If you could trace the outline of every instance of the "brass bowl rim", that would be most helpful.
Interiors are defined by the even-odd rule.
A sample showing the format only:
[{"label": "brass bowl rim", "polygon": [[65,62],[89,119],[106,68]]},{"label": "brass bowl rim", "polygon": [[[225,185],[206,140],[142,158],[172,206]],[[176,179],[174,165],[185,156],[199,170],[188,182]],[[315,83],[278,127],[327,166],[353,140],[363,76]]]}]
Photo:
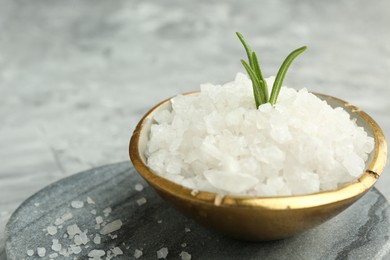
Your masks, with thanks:
[{"label": "brass bowl rim", "polygon": [[[147,120],[149,120],[154,112],[167,103],[174,97],[171,97],[159,103],[147,112],[142,118],[137,125],[130,140],[129,149],[130,158],[134,166],[141,176],[158,191],[168,193],[174,196],[193,203],[204,204],[212,204],[221,207],[259,208],[275,210],[298,209],[317,207],[342,201],[361,196],[367,192],[375,183],[380,176],[385,166],[387,158],[387,143],[383,132],[379,125],[367,114],[344,100],[328,95],[312,92],[314,94],[323,98],[334,99],[349,108],[363,118],[371,128],[375,139],[375,149],[373,157],[365,172],[359,178],[336,189],[301,195],[281,196],[248,196],[226,195],[221,197],[219,194],[205,191],[195,191],[167,179],[158,175],[145,164],[141,156],[139,149],[139,143],[141,132]],[[191,95],[199,93],[199,92],[183,93],[182,95]]]}]

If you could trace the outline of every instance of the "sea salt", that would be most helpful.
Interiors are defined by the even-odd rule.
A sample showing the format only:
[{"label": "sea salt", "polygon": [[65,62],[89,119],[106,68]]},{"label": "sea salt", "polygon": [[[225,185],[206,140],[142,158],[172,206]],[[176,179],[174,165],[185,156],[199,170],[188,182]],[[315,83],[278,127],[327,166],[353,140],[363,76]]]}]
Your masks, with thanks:
[{"label": "sea salt", "polygon": [[99,234],[96,234],[93,240],[94,243],[96,244],[100,244],[101,242],[101,238]]},{"label": "sea salt", "polygon": [[157,258],[160,259],[166,259],[166,258],[168,254],[168,249],[165,247],[161,248],[161,249],[157,251]]},{"label": "sea salt", "polygon": [[80,246],[74,245],[70,245],[70,250],[73,254],[77,254],[81,253],[82,249]]},{"label": "sea salt", "polygon": [[78,224],[73,224],[67,227],[67,232],[69,236],[70,239],[74,239],[72,238],[77,234],[81,234],[82,232],[78,226],[76,225]]},{"label": "sea salt", "polygon": [[87,203],[90,204],[95,204],[94,200],[88,196],[87,199]]},{"label": "sea salt", "polygon": [[118,256],[119,255],[123,255],[123,251],[118,247],[115,247],[111,249],[112,254],[113,252],[114,257]]},{"label": "sea salt", "polygon": [[72,201],[71,204],[72,207],[78,209],[83,207],[84,206],[84,202],[80,201]]},{"label": "sea salt", "polygon": [[[254,104],[252,84],[246,75],[238,73],[234,81],[221,86],[209,84],[201,85],[201,91],[198,95],[178,96],[171,100],[171,108],[155,112],[145,155],[148,166],[163,177],[196,191],[200,190],[218,193],[222,195],[277,196],[303,194],[338,188],[342,185],[355,179],[363,173],[368,155],[374,148],[374,141],[350,116],[343,108],[331,108],[327,103],[304,89],[298,91],[291,88],[282,87],[277,103],[273,106],[267,103],[256,108]],[[268,86],[272,86],[275,78],[267,78]]]},{"label": "sea salt", "polygon": [[100,250],[95,249],[91,250],[88,254],[88,257],[92,258],[96,258],[100,259],[100,257],[104,256],[106,254],[104,250]]},{"label": "sea salt", "polygon": [[112,210],[109,206],[107,209],[106,207],[103,211],[105,217],[108,217],[109,215],[112,211]]},{"label": "sea salt", "polygon": [[121,223],[123,222],[119,219],[114,221],[110,223],[109,223],[100,230],[100,234],[105,235],[111,233],[120,229],[123,223]]},{"label": "sea salt", "polygon": [[191,254],[187,253],[189,252],[184,251],[183,250],[180,254],[181,259],[184,260],[191,260]]},{"label": "sea salt", "polygon": [[57,218],[54,224],[58,226],[69,220],[73,218],[73,214],[68,212],[64,214],[59,218]]},{"label": "sea salt", "polygon": [[57,227],[53,226],[48,226],[47,229],[47,231],[49,235],[55,235],[57,232]]},{"label": "sea salt", "polygon": [[27,255],[29,256],[33,256],[34,255],[34,251],[32,250],[27,250]]},{"label": "sea salt", "polygon": [[144,188],[142,184],[136,184],[135,186],[135,190],[138,191],[142,191]]},{"label": "sea salt", "polygon": [[53,259],[58,257],[58,253],[53,253],[48,256],[50,257],[48,258]]},{"label": "sea salt", "polygon": [[142,198],[136,200],[136,203],[140,206],[146,203],[147,202],[146,198],[142,197]]},{"label": "sea salt", "polygon": [[58,239],[54,239],[53,238],[52,243],[51,249],[54,251],[58,252],[62,249],[62,245],[60,244]]},{"label": "sea salt", "polygon": [[39,257],[44,257],[46,254],[46,249],[42,247],[38,247],[37,249],[37,253]]},{"label": "sea salt", "polygon": [[101,216],[97,216],[95,219],[96,223],[99,224],[103,223],[103,218]]},{"label": "sea salt", "polygon": [[134,256],[134,257],[138,259],[139,258],[143,255],[143,252],[141,250],[137,249],[135,249]]}]

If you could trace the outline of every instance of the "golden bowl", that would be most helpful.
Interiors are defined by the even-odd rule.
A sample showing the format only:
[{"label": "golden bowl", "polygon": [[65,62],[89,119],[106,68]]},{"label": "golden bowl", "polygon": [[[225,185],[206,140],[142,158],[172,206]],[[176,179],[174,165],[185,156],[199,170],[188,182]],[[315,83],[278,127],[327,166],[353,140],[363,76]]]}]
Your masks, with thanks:
[{"label": "golden bowl", "polygon": [[342,107],[350,114],[351,118],[355,118],[358,125],[363,127],[367,133],[375,139],[375,147],[366,162],[366,171],[356,180],[334,190],[302,195],[272,197],[238,196],[228,196],[222,197],[215,193],[199,191],[195,193],[190,189],[182,186],[157,175],[146,165],[145,151],[154,114],[161,109],[171,108],[170,99],[165,100],[154,107],[141,119],[133,133],[130,143],[129,151],[131,160],[139,173],[157,192],[166,201],[186,216],[207,227],[229,236],[243,240],[260,241],[274,240],[288,237],[316,226],[330,219],[347,208],[366,193],[372,187],[379,177],[385,165],[387,157],[387,144],[383,132],[376,122],[368,115],[356,107],[340,99],[326,95],[313,93],[320,98],[327,101],[332,107]]}]

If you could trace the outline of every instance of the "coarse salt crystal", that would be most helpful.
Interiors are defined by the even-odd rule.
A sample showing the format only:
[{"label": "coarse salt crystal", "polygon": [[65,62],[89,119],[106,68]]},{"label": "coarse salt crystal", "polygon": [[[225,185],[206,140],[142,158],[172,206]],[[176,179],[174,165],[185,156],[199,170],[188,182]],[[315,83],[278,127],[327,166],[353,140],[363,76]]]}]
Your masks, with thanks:
[{"label": "coarse salt crystal", "polygon": [[94,209],[90,211],[92,213],[90,214],[96,215],[97,213],[98,212]]},{"label": "coarse salt crystal", "polygon": [[71,204],[72,207],[77,209],[82,208],[83,208],[84,204],[84,202],[82,201],[72,201]]},{"label": "coarse salt crystal", "polygon": [[168,253],[168,249],[165,247],[161,248],[161,249],[157,251],[157,258],[160,259],[165,259],[167,257]]},{"label": "coarse salt crystal", "polygon": [[44,257],[46,254],[46,249],[42,247],[38,247],[37,249],[37,253],[39,257]]},{"label": "coarse salt crystal", "polygon": [[60,244],[58,239],[54,239],[52,240],[52,244],[51,248],[53,251],[57,251],[58,252],[62,249],[62,245]]},{"label": "coarse salt crystal", "polygon": [[95,219],[96,223],[99,224],[103,223],[103,218],[101,216],[97,216]]},{"label": "coarse salt crystal", "polygon": [[70,249],[72,253],[73,251],[73,254],[77,254],[81,253],[82,250],[80,246],[76,245],[70,245]]},{"label": "coarse salt crystal", "polygon": [[34,251],[32,250],[27,250],[27,255],[30,256],[34,255]]},{"label": "coarse salt crystal", "polygon": [[88,254],[88,257],[95,258],[99,258],[105,255],[107,253],[103,250],[100,250],[95,249],[91,250]]},{"label": "coarse salt crystal", "polygon": [[49,235],[55,235],[57,232],[57,227],[53,226],[48,226],[47,229],[47,231]]},{"label": "coarse salt crystal", "polygon": [[112,210],[109,206],[107,209],[106,207],[103,211],[103,212],[105,216],[106,217],[110,216],[109,215],[112,211]]},{"label": "coarse salt crystal", "polygon": [[112,239],[116,239],[118,236],[115,234],[116,235],[108,234],[108,236]]},{"label": "coarse salt crystal", "polygon": [[95,244],[100,244],[101,242],[101,238],[99,234],[96,234],[93,241]]},{"label": "coarse salt crystal", "polygon": [[142,197],[142,198],[136,200],[136,203],[140,206],[146,203],[147,202],[146,198]]},{"label": "coarse salt crystal", "polygon": [[76,225],[78,224],[73,224],[67,227],[67,232],[69,236],[70,240],[71,239],[77,234],[81,234],[82,232],[78,226]]},{"label": "coarse salt crystal", "polygon": [[88,196],[87,199],[87,203],[90,204],[95,204],[94,200]]},{"label": "coarse salt crystal", "polygon": [[183,250],[180,254],[181,259],[184,260],[191,260],[191,254],[187,253],[189,252],[184,251]]},{"label": "coarse salt crystal", "polygon": [[70,250],[64,248],[63,247],[59,253],[61,255],[67,257],[72,253]]},{"label": "coarse salt crystal", "polygon": [[113,222],[109,223],[103,227],[100,231],[100,234],[105,235],[109,234],[110,233],[114,232],[120,229],[123,223],[122,222],[119,218],[118,220],[114,220]]},{"label": "coarse salt crystal", "polygon": [[135,249],[134,256],[134,257],[138,259],[139,258],[143,255],[143,252],[141,250],[137,249]]},{"label": "coarse salt crystal", "polygon": [[51,259],[56,258],[58,257],[58,253],[53,253],[49,255],[50,260]]},{"label": "coarse salt crystal", "polygon": [[142,184],[136,184],[135,186],[135,190],[138,191],[142,191],[143,189],[144,188]]},{"label": "coarse salt crystal", "polygon": [[187,233],[191,231],[191,229],[186,227],[184,231]]},{"label": "coarse salt crystal", "polygon": [[85,231],[79,234],[76,234],[74,237],[74,243],[77,245],[81,245],[81,244],[85,245],[90,241],[87,235],[88,230],[85,230]]},{"label": "coarse salt crystal", "polygon": [[113,256],[123,255],[123,251],[118,247],[115,247],[111,249],[111,252],[115,255]]}]

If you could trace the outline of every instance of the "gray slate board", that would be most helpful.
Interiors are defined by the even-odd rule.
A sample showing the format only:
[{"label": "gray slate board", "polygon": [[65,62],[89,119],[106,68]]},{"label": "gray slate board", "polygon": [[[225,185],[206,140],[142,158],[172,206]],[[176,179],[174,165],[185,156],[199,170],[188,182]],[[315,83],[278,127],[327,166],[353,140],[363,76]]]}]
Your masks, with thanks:
[{"label": "gray slate board", "polygon": [[[6,227],[6,252],[9,260],[32,259],[42,259],[37,256],[36,247],[45,247],[47,251],[45,259],[54,252],[51,248],[54,239],[58,239],[63,248],[68,248],[73,241],[63,237],[69,224],[77,224],[82,231],[88,229],[89,242],[82,246],[82,252],[66,257],[60,255],[55,259],[88,259],[88,253],[95,248],[107,251],[116,246],[122,249],[124,254],[113,259],[134,259],[135,249],[142,249],[143,253],[140,259],[156,259],[156,251],[164,247],[168,249],[168,259],[180,259],[180,253],[185,250],[195,259],[361,259],[379,259],[388,258],[390,246],[389,235],[389,204],[375,188],[360,200],[338,216],[316,228],[291,238],[278,241],[262,243],[249,243],[228,238],[208,230],[181,215],[164,202],[145,182],[136,172],[129,161],[105,166],[80,173],[64,179],[45,188],[28,199],[15,211]],[[95,216],[102,216],[107,223],[120,218],[123,223],[121,229],[108,235],[102,235],[102,244],[94,244],[93,239],[99,231],[95,221]],[[55,235],[51,236],[44,230],[65,213],[72,213],[73,218],[65,222]],[[85,201],[82,208],[71,208],[71,201]],[[136,191],[134,187],[139,182],[145,187],[142,191]],[[108,216],[104,216],[103,210],[108,207],[113,210]],[[136,201],[144,197],[148,201],[140,206]],[[93,198],[95,204],[87,204],[87,197]],[[29,249],[34,250],[34,255],[30,257],[26,254]],[[97,215],[91,213],[95,208]]]}]

